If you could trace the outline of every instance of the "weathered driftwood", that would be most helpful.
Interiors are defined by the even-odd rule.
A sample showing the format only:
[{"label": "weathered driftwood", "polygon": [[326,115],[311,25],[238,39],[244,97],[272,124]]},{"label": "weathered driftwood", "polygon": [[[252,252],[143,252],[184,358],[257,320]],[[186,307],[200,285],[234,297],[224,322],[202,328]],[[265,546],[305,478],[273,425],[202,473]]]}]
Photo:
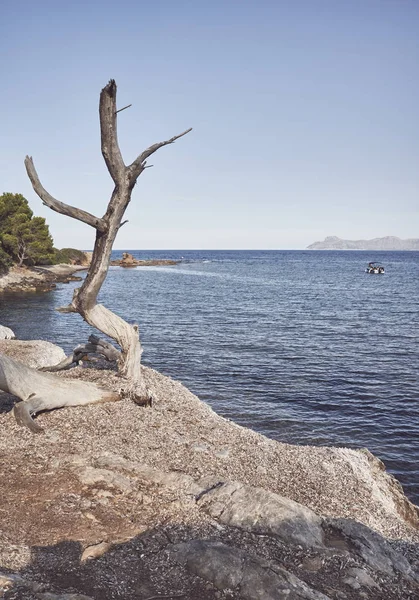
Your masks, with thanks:
[{"label": "weathered driftwood", "polygon": [[[96,239],[88,274],[81,287],[75,291],[71,304],[61,310],[65,312],[79,313],[85,321],[117,342],[121,348],[120,353],[109,344],[109,349],[103,345],[90,342],[85,346],[78,347],[60,368],[56,367],[50,370],[60,370],[78,362],[84,355],[100,350],[101,355],[112,355],[118,362],[119,373],[127,380],[121,387],[121,394],[128,396],[139,404],[149,405],[151,401],[140,369],[142,349],[139,338],[138,325],[128,323],[102,305],[97,303],[98,294],[107,275],[113,243],[120,228],[125,211],[131,199],[132,191],[138,178],[147,167],[146,160],[161,147],[171,144],[192,130],[186,131],[165,141],[154,144],[145,150],[127,167],[123,161],[117,137],[116,83],[112,80],[101,90],[99,107],[102,154],[115,186],[104,216],[100,218],[85,211],[68,205],[53,198],[41,184],[32,159],[27,156],[25,160],[26,170],[35,191],[44,203],[55,211],[88,224],[96,230]],[[50,374],[37,372],[0,355],[0,388],[20,397],[24,402],[16,405],[15,414],[20,423],[28,426],[34,431],[40,429],[32,421],[31,414],[41,410],[99,402],[108,399],[115,399],[115,395],[88,384],[72,380],[67,382]]]},{"label": "weathered driftwood", "polygon": [[75,380],[66,380],[47,373],[41,373],[24,365],[24,364],[0,354],[0,389],[16,396],[22,400],[15,405],[14,414],[18,424],[26,426],[33,432],[38,433],[44,430],[32,420],[32,415],[41,411],[67,406],[77,406],[103,402],[115,401],[120,399],[119,394],[108,390],[103,389],[92,383]]},{"label": "weathered driftwood", "polygon": [[65,358],[59,363],[55,365],[43,367],[38,370],[48,372],[56,372],[68,369],[79,364],[82,360],[88,360],[88,355],[90,354],[103,356],[108,361],[119,361],[121,358],[121,353],[111,344],[105,340],[99,338],[93,334],[89,336],[87,344],[80,344],[74,348],[73,353]]}]

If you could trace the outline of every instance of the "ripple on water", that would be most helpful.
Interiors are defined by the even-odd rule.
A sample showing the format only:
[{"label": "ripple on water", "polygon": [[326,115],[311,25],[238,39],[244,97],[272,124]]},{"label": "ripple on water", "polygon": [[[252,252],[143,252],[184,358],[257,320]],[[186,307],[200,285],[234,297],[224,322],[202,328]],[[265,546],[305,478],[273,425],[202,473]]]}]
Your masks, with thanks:
[{"label": "ripple on water", "polygon": [[[181,381],[225,416],[279,440],[291,443],[367,447],[382,459],[403,484],[406,491],[414,501],[419,502],[419,410],[419,360],[416,327],[419,321],[419,301],[416,288],[419,277],[419,253],[308,252],[133,252],[137,258],[185,258],[181,265],[127,270],[115,268],[111,270],[99,299],[128,320],[139,322],[144,349],[144,362]],[[68,284],[51,293],[0,299],[0,322],[12,328],[20,338],[50,340],[62,345],[68,351],[89,335],[91,329],[79,316],[58,314],[55,307],[68,303],[76,284]],[[371,260],[385,263],[386,275],[380,278],[365,275],[363,268]]]}]

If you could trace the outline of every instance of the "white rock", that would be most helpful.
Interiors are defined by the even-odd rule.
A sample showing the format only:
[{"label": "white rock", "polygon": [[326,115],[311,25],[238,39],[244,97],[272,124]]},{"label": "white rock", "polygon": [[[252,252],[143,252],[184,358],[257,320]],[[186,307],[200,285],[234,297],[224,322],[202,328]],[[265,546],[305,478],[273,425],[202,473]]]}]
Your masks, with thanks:
[{"label": "white rock", "polygon": [[1,329],[0,327],[0,353],[20,362],[32,368],[38,368],[57,364],[65,358],[65,353],[60,347],[47,341],[41,340],[32,341],[10,340],[1,340]]},{"label": "white rock", "polygon": [[16,338],[14,333],[10,328],[0,325],[0,340],[7,340]]}]

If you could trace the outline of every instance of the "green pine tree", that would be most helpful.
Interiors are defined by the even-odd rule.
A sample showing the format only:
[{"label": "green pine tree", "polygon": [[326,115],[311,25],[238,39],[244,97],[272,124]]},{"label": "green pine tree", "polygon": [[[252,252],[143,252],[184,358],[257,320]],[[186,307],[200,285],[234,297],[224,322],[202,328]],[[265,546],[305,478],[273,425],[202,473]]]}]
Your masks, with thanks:
[{"label": "green pine tree", "polygon": [[20,194],[5,193],[0,198],[0,248],[15,262],[20,266],[24,264],[30,265],[39,264],[51,264],[54,259],[53,241],[44,218],[34,217],[26,199]]}]

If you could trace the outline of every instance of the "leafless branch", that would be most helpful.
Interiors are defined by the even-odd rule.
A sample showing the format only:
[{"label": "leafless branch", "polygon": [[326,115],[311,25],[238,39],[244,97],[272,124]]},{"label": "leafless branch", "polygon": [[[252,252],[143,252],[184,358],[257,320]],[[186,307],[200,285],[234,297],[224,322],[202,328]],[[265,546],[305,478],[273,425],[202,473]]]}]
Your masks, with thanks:
[{"label": "leafless branch", "polygon": [[[120,353],[110,345],[106,348],[102,342],[96,344],[90,340],[88,344],[77,348],[69,358],[59,366],[65,368],[74,363],[73,359],[91,353],[117,357],[119,375],[126,380],[125,394],[139,404],[150,404],[151,398],[141,367],[142,347],[139,338],[138,326],[130,324],[98,302],[98,295],[107,275],[110,262],[113,244],[123,221],[125,211],[131,199],[132,191],[138,177],[147,166],[146,159],[163,146],[171,144],[191,131],[191,128],[168,140],[150,146],[128,167],[124,164],[117,138],[117,112],[116,101],[117,87],[113,79],[101,90],[99,108],[102,154],[115,185],[104,216],[100,219],[88,213],[64,204],[51,197],[42,186],[31,159],[27,157],[25,162],[27,171],[36,192],[47,206],[56,211],[87,223],[96,228],[96,238],[88,273],[80,288],[75,288],[71,304],[61,308],[59,312],[78,312],[86,322],[116,341],[121,349]],[[48,396],[48,405],[36,399],[23,414],[21,421],[30,424],[26,412],[48,409],[61,406],[80,405],[103,400],[116,400],[121,394],[111,394],[84,384],[81,394],[70,400],[66,397],[63,405],[61,398],[54,401]],[[35,372],[40,377],[42,373]],[[47,374],[42,374],[45,379]]]},{"label": "leafless branch", "polygon": [[75,313],[78,311],[71,305],[66,305],[68,306],[64,306],[56,308],[57,312],[64,313]]},{"label": "leafless branch", "polygon": [[145,167],[144,163],[148,157],[162,147],[174,143],[178,139],[189,133],[193,129],[190,128],[180,134],[175,136],[168,140],[154,144],[141,153],[137,158],[128,168],[129,173],[131,179],[136,179]]},{"label": "leafless branch", "polygon": [[57,200],[48,193],[42,185],[40,181],[34,165],[32,157],[26,156],[25,161],[25,165],[27,173],[31,181],[34,190],[42,200],[44,204],[56,212],[73,218],[83,222],[93,227],[103,233],[107,231],[107,225],[105,221],[81,209],[76,208]]},{"label": "leafless branch", "polygon": [[120,109],[115,111],[116,114],[132,106],[132,104],[130,104]]}]

